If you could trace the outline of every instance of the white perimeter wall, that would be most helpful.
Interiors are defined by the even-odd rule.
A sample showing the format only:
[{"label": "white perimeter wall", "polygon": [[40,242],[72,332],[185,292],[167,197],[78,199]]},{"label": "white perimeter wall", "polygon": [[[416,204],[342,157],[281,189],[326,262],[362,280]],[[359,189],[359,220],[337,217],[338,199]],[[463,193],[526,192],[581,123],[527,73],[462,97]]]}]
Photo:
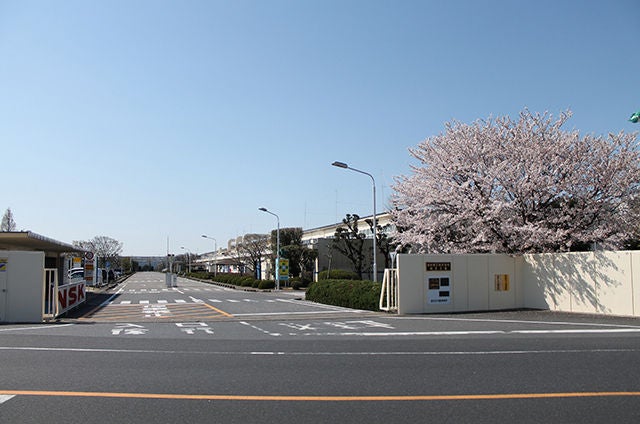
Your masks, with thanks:
[{"label": "white perimeter wall", "polygon": [[42,322],[44,266],[44,252],[4,251],[0,251],[0,258],[8,259],[5,270],[0,273],[0,321],[9,322]]},{"label": "white perimeter wall", "polygon": [[[399,313],[429,313],[508,309],[526,307],[570,312],[593,313],[617,315],[640,316],[640,251],[628,251],[606,252],[599,251],[561,254],[542,254],[518,256],[498,255],[398,255],[399,294],[398,299]],[[429,293],[429,277],[449,278],[450,297],[434,303],[433,292]],[[451,263],[451,271],[427,271],[426,262],[433,263]],[[496,275],[509,275],[509,290],[496,290]]]},{"label": "white perimeter wall", "polygon": [[[479,310],[506,309],[522,307],[523,301],[523,292],[519,275],[519,262],[513,257],[506,255],[479,255],[398,255],[399,296],[398,301],[399,313],[420,313],[455,312]],[[444,298],[440,299],[444,303],[435,303],[434,296],[429,294],[429,278],[449,278],[449,288],[450,294],[448,302]],[[495,291],[495,274],[508,275],[510,288],[508,291]],[[426,263],[451,263],[451,271],[427,271]]]},{"label": "white perimeter wall", "polygon": [[616,251],[612,252],[599,251],[575,253],[527,255],[523,256],[523,278],[526,282],[524,307],[541,308],[562,311],[619,315],[640,316],[640,251]]}]

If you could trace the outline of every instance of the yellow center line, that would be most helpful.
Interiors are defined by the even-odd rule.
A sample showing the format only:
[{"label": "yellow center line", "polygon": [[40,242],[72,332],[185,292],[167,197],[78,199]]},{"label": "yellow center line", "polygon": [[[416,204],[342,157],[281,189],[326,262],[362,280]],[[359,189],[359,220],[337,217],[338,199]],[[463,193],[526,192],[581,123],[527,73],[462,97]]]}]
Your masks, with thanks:
[{"label": "yellow center line", "polygon": [[233,318],[233,315],[215,307],[206,303],[201,303],[205,306],[221,314],[226,317]]},{"label": "yellow center line", "polygon": [[48,391],[6,390],[0,390],[0,395],[19,396],[48,396],[71,397],[116,398],[145,399],[194,400],[245,401],[291,401],[314,402],[342,402],[393,401],[442,401],[531,399],[568,398],[613,397],[640,397],[640,392],[577,392],[543,393],[497,394],[438,395],[375,396],[303,396],[269,395],[218,395],[176,394],[132,393],[100,392]]}]

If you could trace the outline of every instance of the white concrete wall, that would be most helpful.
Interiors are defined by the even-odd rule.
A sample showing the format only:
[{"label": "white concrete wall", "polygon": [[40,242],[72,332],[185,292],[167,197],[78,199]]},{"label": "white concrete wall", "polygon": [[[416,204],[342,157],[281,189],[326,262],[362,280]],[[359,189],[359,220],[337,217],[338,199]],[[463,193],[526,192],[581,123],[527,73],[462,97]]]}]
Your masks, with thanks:
[{"label": "white concrete wall", "polygon": [[42,322],[44,263],[44,252],[6,251],[0,251],[0,258],[8,258],[5,270],[0,273],[0,290],[7,290],[0,295],[0,321],[9,322]]},{"label": "white concrete wall", "polygon": [[611,252],[598,251],[557,254],[524,255],[523,259],[526,265],[524,278],[527,283],[527,290],[524,307],[547,308],[560,311],[635,316],[640,316],[640,251],[617,251]]},{"label": "white concrete wall", "polygon": [[[507,255],[482,255],[398,255],[399,296],[398,301],[399,313],[434,313],[508,309],[522,307],[523,291],[518,273],[519,267],[517,259]],[[434,293],[429,291],[429,278],[449,278],[449,287],[450,297],[447,301],[434,299]],[[497,274],[509,275],[509,290],[499,292],[495,288],[495,278]],[[451,263],[451,270],[436,270],[428,271],[426,265],[428,263]]]},{"label": "white concrete wall", "polygon": [[[556,254],[534,254],[515,257],[507,255],[398,255],[399,303],[399,313],[433,313],[507,309],[523,307],[571,312],[634,316],[640,316],[640,251],[624,251],[608,252],[599,251]],[[429,302],[428,277],[450,277],[450,298],[448,302],[438,303]],[[451,263],[451,271],[426,271],[426,262]],[[496,275],[509,275],[509,290],[495,290]]]}]

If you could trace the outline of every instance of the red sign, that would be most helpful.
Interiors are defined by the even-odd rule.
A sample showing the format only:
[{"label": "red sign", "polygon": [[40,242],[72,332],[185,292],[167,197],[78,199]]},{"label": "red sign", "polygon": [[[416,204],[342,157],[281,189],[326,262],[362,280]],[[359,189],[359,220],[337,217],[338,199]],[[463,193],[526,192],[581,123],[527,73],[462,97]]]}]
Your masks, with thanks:
[{"label": "red sign", "polygon": [[81,282],[59,286],[58,291],[58,314],[61,314],[72,308],[81,304],[86,300],[85,283],[84,281]]}]

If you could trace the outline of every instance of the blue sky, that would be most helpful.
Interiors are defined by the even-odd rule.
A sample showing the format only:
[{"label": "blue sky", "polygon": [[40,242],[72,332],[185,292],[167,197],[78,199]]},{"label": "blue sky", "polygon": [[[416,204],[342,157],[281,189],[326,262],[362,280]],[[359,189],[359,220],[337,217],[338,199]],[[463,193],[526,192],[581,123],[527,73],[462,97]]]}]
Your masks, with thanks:
[{"label": "blue sky", "polygon": [[640,130],[626,119],[640,107],[640,8],[635,0],[589,1],[376,1],[325,0],[321,1],[12,1],[0,0],[0,113],[1,179],[0,212],[11,206],[18,227],[67,242],[105,235],[123,241],[126,255],[162,255],[168,250],[180,254],[182,245],[194,253],[212,250],[212,242],[199,237],[204,233],[216,238],[219,246],[244,233],[266,233],[275,228],[275,217],[258,211],[263,206],[279,214],[281,227],[312,228],[340,221],[346,213],[372,214],[371,183],[367,176],[329,166],[336,159],[375,175],[379,212],[387,207],[395,176],[409,174],[413,162],[407,149],[442,131],[445,121],[469,122],[490,116],[515,115],[525,107],[537,112],[573,110],[570,127],[593,134]]}]

